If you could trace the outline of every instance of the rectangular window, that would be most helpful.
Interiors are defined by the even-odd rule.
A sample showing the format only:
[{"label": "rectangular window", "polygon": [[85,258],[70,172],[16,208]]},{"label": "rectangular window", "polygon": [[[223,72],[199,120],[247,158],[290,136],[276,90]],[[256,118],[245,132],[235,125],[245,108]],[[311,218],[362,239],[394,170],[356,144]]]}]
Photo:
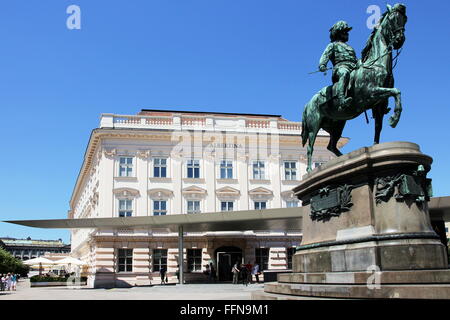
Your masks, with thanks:
[{"label": "rectangular window", "polygon": [[222,201],[221,204],[221,211],[233,211],[233,202],[231,201]]},{"label": "rectangular window", "polygon": [[224,160],[220,162],[220,179],[232,179],[233,177],[233,165],[232,161]]},{"label": "rectangular window", "polygon": [[167,202],[165,201],[153,201],[153,215],[155,216],[166,215],[167,213]]},{"label": "rectangular window", "polygon": [[296,249],[297,248],[292,247],[288,247],[290,248],[287,248],[287,267],[288,269],[292,269],[292,258],[295,253]]},{"label": "rectangular window", "polygon": [[131,157],[120,157],[119,160],[119,176],[122,177],[131,177],[133,174],[133,158]]},{"label": "rectangular window", "polygon": [[132,206],[132,200],[126,199],[123,199],[119,200],[119,217],[128,217],[132,216],[132,211],[133,213]]},{"label": "rectangular window", "polygon": [[132,272],[132,267],[133,249],[118,249],[118,272]]},{"label": "rectangular window", "polygon": [[314,168],[316,168],[322,165],[324,162],[314,162]]},{"label": "rectangular window", "polygon": [[200,178],[200,164],[199,160],[188,160],[187,163],[187,178]]},{"label": "rectangular window", "polygon": [[167,272],[167,249],[154,249],[153,252],[153,272],[157,272],[161,270],[161,267],[164,267]]},{"label": "rectangular window", "polygon": [[264,180],[265,178],[265,165],[264,161],[254,161],[253,164],[253,179],[258,180]]},{"label": "rectangular window", "polygon": [[262,270],[266,270],[268,269],[269,255],[269,248],[255,248],[255,259],[258,264],[259,264],[261,272]]},{"label": "rectangular window", "polygon": [[191,271],[201,271],[202,259],[202,249],[187,249],[187,256],[188,270]]},{"label": "rectangular window", "polygon": [[298,207],[298,201],[292,200],[294,201],[286,201],[286,206],[287,208],[294,207]]},{"label": "rectangular window", "polygon": [[187,201],[187,213],[190,214],[196,213],[200,213],[200,201]]},{"label": "rectangular window", "polygon": [[259,210],[266,209],[266,202],[264,201],[255,201],[254,204],[254,208],[255,210]]},{"label": "rectangular window", "polygon": [[167,177],[167,159],[165,158],[155,158],[154,161],[154,168],[153,175],[154,177],[165,178]]},{"label": "rectangular window", "polygon": [[294,161],[285,161],[284,164],[285,180],[296,180],[297,178],[297,173],[296,162]]}]

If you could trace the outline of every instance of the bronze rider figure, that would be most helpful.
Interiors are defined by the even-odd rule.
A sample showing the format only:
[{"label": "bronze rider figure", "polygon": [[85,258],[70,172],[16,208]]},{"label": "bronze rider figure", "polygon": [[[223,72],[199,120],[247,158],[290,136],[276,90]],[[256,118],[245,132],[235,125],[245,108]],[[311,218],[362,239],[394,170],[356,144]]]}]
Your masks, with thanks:
[{"label": "bronze rider figure", "polygon": [[353,28],[348,26],[347,22],[341,20],[334,24],[330,30],[330,37],[331,43],[327,46],[322,55],[319,64],[319,70],[323,72],[327,71],[327,64],[330,59],[334,67],[333,68],[332,79],[335,91],[335,96],[337,99],[337,104],[340,110],[343,110],[351,105],[352,99],[351,97],[346,97],[346,89],[348,85],[351,71],[356,68],[357,60],[354,49],[346,43],[349,38],[349,31]]}]

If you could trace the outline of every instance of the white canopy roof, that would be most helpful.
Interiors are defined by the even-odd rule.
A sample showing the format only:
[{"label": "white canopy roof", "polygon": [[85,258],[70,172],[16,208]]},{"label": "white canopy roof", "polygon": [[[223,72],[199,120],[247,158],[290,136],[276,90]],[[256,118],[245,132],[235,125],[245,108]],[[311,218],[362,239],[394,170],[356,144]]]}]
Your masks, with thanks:
[{"label": "white canopy roof", "polygon": [[[3,221],[9,223],[38,228],[60,228],[64,229],[81,228],[140,228],[144,227],[155,228],[165,228],[168,230],[176,232],[179,226],[183,227],[185,232],[220,231],[263,230],[294,230],[298,231],[302,230],[302,215],[306,207],[296,207],[292,208],[283,208],[259,210],[250,210],[226,212],[220,212],[189,214],[178,214],[162,216],[147,216],[100,218],[63,219],[45,220],[25,220]],[[429,203],[429,211],[432,220],[439,220],[450,221],[450,197],[432,197]]]},{"label": "white canopy roof", "polygon": [[228,231],[257,230],[301,230],[302,212],[305,207],[294,207],[292,208],[282,208],[259,210],[249,210],[225,212],[200,213],[192,214],[177,214],[161,216],[144,216],[126,217],[69,219],[5,221],[4,222],[39,228],[65,228],[69,229],[74,228],[140,228],[144,227],[155,228],[164,228],[176,232],[179,226],[183,226],[185,232]]}]

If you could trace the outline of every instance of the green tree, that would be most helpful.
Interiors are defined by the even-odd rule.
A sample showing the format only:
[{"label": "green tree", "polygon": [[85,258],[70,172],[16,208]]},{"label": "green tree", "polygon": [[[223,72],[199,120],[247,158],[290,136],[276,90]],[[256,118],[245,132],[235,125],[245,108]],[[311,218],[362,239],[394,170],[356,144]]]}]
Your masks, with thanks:
[{"label": "green tree", "polygon": [[14,257],[8,252],[5,250],[0,248],[0,274],[9,273],[9,272],[14,273],[20,274],[22,276],[26,276],[29,271],[29,267],[25,265],[24,265],[22,261]]}]

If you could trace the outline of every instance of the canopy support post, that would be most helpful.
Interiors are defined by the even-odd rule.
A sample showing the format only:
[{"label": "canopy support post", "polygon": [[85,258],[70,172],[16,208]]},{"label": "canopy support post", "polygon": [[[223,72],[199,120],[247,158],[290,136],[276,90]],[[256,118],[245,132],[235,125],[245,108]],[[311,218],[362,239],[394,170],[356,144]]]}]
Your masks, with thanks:
[{"label": "canopy support post", "polygon": [[184,261],[183,257],[184,255],[183,251],[184,247],[183,228],[182,224],[178,228],[178,261],[179,269],[178,267],[179,277],[179,284],[182,285],[184,284]]}]

